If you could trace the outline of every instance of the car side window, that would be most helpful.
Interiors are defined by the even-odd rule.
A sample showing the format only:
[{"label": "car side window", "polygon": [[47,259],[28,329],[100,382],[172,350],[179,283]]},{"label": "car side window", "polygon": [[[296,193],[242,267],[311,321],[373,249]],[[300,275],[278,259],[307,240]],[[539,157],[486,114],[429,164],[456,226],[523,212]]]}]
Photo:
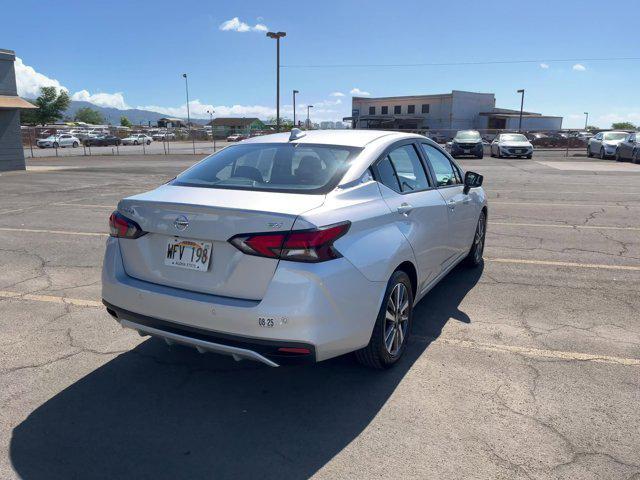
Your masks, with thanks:
[{"label": "car side window", "polygon": [[404,145],[395,149],[388,154],[388,157],[394,170],[402,192],[405,193],[429,188],[429,185],[424,168],[416,151],[414,145]]},{"label": "car side window", "polygon": [[449,159],[446,155],[436,148],[429,144],[421,143],[422,147],[435,174],[438,188],[439,187],[454,185],[462,183],[461,174],[457,168]]},{"label": "car side window", "polygon": [[384,184],[384,185],[398,193],[402,193],[397,179],[396,174],[388,156],[383,159],[377,163],[377,171],[379,178],[380,183]]}]

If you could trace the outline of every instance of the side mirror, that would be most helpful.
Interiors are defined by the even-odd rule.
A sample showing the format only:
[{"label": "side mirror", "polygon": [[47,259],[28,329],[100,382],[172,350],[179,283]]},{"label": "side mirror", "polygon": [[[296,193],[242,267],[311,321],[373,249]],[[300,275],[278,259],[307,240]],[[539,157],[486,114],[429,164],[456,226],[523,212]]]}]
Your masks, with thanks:
[{"label": "side mirror", "polygon": [[469,171],[465,173],[464,182],[464,187],[463,191],[467,195],[471,188],[476,188],[481,186],[483,182],[483,176],[475,172]]}]

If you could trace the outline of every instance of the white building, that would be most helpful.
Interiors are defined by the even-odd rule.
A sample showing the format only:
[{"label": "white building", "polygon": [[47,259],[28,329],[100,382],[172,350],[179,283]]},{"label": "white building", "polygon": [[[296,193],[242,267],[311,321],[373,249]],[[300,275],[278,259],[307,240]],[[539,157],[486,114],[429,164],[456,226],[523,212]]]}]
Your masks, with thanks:
[{"label": "white building", "polygon": [[[352,97],[352,116],[342,119],[352,123],[353,128],[376,129],[454,131],[464,129],[518,129],[519,111],[495,108],[495,95],[491,93],[480,93],[455,90],[447,94],[369,98],[365,97]],[[562,117],[544,115],[531,112],[523,112],[522,130],[550,130],[561,129]]]}]

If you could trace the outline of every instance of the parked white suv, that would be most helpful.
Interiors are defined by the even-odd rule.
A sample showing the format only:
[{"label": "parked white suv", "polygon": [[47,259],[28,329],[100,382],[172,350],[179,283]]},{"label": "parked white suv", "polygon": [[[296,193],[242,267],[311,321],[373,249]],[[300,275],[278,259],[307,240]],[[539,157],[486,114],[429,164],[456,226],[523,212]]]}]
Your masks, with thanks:
[{"label": "parked white suv", "polygon": [[488,208],[480,174],[464,172],[440,146],[421,135],[371,130],[302,132],[296,128],[289,132],[252,138],[208,157],[157,189],[121,200],[111,216],[102,277],[102,297],[108,311],[124,326],[172,342],[277,366],[289,362],[314,362],[355,351],[360,362],[378,369],[392,365],[402,356],[410,334],[413,306],[462,260],[472,267],[482,263]]}]

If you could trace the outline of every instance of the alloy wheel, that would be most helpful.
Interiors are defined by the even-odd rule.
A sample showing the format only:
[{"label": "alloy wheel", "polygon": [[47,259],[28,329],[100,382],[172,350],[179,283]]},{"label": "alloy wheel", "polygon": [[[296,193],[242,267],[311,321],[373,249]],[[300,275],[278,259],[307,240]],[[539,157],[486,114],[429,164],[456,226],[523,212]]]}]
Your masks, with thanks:
[{"label": "alloy wheel", "polygon": [[407,289],[404,283],[397,283],[394,287],[390,295],[386,306],[384,340],[386,350],[392,356],[396,356],[400,351],[407,335],[407,330],[409,323],[409,315],[410,311],[409,296]]}]

